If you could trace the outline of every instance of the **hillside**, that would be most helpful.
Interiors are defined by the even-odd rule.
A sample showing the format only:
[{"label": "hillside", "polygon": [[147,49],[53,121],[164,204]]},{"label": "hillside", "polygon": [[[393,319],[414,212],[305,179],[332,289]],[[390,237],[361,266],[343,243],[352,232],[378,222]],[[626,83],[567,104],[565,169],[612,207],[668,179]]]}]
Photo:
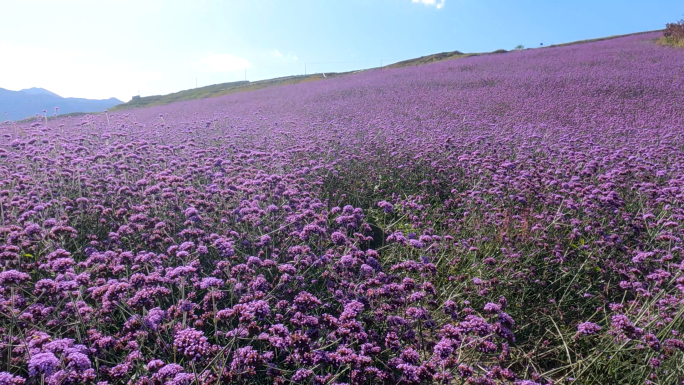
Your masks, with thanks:
[{"label": "hillside", "polygon": [[64,98],[47,90],[40,88],[31,88],[18,91],[13,91],[0,88],[0,112],[2,120],[18,120],[32,117],[37,114],[44,115],[44,109],[49,117],[55,113],[55,107],[59,108],[58,114],[97,112],[102,111],[122,103],[123,102],[115,98],[99,100],[80,98]]},{"label": "hillside", "polygon": [[[295,84],[308,81],[321,80],[355,73],[360,71],[349,71],[351,72],[302,75],[297,75],[251,82],[243,81],[223,83],[191,89],[165,95],[158,95],[136,98],[126,103],[113,107],[112,111],[163,105],[176,102],[215,97],[238,92],[250,91],[278,85]],[[465,53],[457,51],[444,52],[401,61],[384,66],[383,69],[399,68],[433,63],[441,61],[494,54],[501,54],[509,52],[501,49],[492,52],[480,53]],[[539,48],[549,48],[588,43],[635,35],[653,33],[657,30],[623,35],[617,35],[606,37],[552,45]]]},{"label": "hillside", "polygon": [[128,102],[117,106],[111,109],[113,111],[169,104],[175,102],[215,97],[238,92],[250,91],[278,85],[293,84],[315,80],[334,77],[350,73],[349,71],[344,73],[333,73],[289,76],[284,77],[250,82],[251,81],[243,81],[223,83],[191,89],[165,95],[159,95],[135,98]]}]

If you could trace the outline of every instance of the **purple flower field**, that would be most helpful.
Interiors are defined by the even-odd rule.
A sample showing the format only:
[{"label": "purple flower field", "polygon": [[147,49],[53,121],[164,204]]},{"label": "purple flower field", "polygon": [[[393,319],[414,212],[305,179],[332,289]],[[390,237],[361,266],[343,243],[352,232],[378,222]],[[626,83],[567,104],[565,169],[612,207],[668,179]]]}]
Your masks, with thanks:
[{"label": "purple flower field", "polygon": [[400,69],[372,70],[353,75],[138,110],[0,125],[0,384],[193,384],[198,383],[273,384],[680,384],[684,376],[684,50],[654,45],[655,33],[584,44],[480,56]]}]

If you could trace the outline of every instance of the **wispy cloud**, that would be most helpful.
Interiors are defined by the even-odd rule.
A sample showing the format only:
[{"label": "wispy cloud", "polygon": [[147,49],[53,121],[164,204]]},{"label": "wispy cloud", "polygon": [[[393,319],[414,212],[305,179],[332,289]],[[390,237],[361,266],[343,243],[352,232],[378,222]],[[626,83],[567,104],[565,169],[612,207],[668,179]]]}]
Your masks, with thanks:
[{"label": "wispy cloud", "polygon": [[229,54],[219,54],[210,52],[200,59],[197,63],[196,67],[201,70],[217,73],[220,72],[230,72],[252,67],[248,60],[240,57]]},{"label": "wispy cloud", "polygon": [[446,0],[412,0],[412,3],[420,3],[429,6],[433,6],[437,9],[440,9],[444,7],[445,3]]},{"label": "wispy cloud", "polygon": [[277,49],[273,49],[267,53],[263,53],[262,56],[265,57],[278,60],[280,62],[290,62],[297,61],[298,57],[292,53],[288,53],[284,54]]}]

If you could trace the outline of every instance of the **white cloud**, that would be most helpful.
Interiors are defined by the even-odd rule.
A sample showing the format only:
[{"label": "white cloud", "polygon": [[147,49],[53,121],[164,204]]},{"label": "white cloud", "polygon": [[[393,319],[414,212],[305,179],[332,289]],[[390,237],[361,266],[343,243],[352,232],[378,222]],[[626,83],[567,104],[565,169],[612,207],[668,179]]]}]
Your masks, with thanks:
[{"label": "white cloud", "polygon": [[199,60],[196,64],[197,69],[209,72],[230,72],[252,67],[248,60],[229,54],[218,54],[210,52]]},{"label": "white cloud", "polygon": [[439,9],[443,8],[446,0],[412,0],[412,3],[419,3],[430,6],[433,6]]},{"label": "white cloud", "polygon": [[261,56],[268,59],[273,60],[278,63],[298,61],[298,57],[291,53],[281,53],[278,49],[274,49],[267,52],[262,52]]}]

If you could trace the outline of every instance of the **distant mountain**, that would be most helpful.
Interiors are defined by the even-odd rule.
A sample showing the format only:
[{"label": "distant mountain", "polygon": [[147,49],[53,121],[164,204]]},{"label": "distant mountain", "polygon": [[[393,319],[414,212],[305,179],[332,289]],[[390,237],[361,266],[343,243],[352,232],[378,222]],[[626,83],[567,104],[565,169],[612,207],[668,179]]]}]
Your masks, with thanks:
[{"label": "distant mountain", "polygon": [[33,88],[13,91],[0,88],[0,121],[11,120],[19,120],[39,114],[42,115],[44,109],[49,117],[55,113],[55,107],[59,108],[58,115],[79,112],[97,112],[102,111],[123,103],[123,102],[115,98],[99,100],[80,98],[64,98],[54,93],[42,88]]},{"label": "distant mountain", "polygon": [[51,95],[56,97],[60,97],[60,96],[54,93],[42,88],[32,87],[33,88],[25,89],[22,90],[18,92],[22,92],[31,95]]}]

